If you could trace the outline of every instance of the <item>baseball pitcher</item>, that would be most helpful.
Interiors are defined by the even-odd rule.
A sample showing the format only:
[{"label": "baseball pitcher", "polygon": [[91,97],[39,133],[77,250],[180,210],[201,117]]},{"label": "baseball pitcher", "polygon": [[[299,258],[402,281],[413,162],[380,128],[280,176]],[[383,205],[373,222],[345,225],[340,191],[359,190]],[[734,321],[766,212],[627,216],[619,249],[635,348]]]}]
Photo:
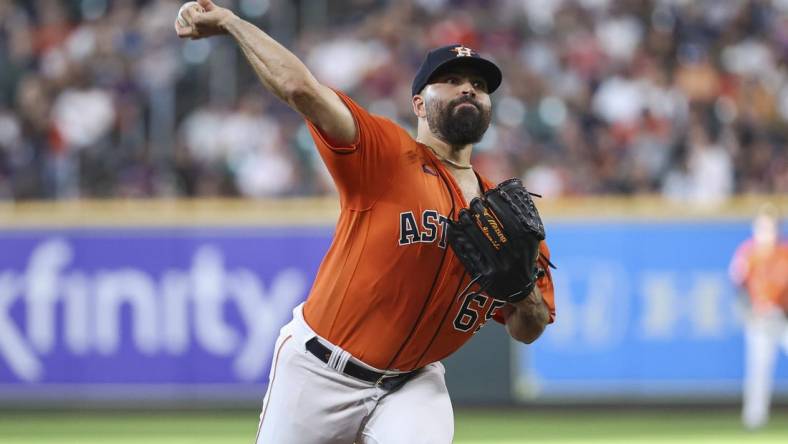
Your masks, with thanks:
[{"label": "baseball pitcher", "polygon": [[256,442],[273,444],[292,443],[452,443],[453,413],[440,361],[454,352],[491,318],[504,325],[512,337],[528,344],[537,339],[555,316],[554,295],[544,228],[530,194],[516,178],[494,186],[470,164],[472,145],[480,140],[491,121],[491,94],[501,85],[502,73],[496,65],[460,43],[438,48],[428,52],[412,83],[412,108],[418,122],[416,139],[392,121],[370,113],[347,96],[320,83],[297,57],[258,28],[209,0],[201,0],[182,9],[175,25],[179,37],[196,39],[225,33],[236,41],[264,87],[304,117],[321,156],[337,185],[341,208],[334,239],[320,267],[306,302],[294,309],[293,320],[282,329],[275,348],[267,393],[263,402]]}]

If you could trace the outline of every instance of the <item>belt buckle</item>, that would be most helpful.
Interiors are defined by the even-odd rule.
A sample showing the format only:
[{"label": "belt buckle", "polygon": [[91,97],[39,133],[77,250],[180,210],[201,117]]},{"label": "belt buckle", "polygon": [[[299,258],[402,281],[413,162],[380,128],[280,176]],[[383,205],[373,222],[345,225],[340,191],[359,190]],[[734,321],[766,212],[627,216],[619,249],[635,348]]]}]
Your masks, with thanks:
[{"label": "belt buckle", "polygon": [[375,383],[376,386],[380,386],[384,380],[388,376],[384,373],[382,373],[380,377]]}]

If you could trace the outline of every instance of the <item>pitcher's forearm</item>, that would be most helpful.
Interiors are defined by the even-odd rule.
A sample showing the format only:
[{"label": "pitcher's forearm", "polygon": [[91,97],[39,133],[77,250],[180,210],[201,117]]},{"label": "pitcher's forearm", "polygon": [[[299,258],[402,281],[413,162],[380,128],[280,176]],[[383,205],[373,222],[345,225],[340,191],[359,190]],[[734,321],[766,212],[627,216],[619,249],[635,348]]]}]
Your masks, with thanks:
[{"label": "pitcher's forearm", "polygon": [[231,16],[221,25],[237,42],[243,53],[265,88],[295,109],[301,111],[296,97],[310,87],[318,85],[316,80],[306,66],[291,52],[256,26],[236,16]]},{"label": "pitcher's forearm", "polygon": [[512,309],[506,321],[506,326],[509,333],[516,340],[527,343],[531,343],[537,339],[542,333],[549,322],[550,316],[549,310],[542,298],[541,293],[537,287],[528,297],[521,301],[511,305]]}]

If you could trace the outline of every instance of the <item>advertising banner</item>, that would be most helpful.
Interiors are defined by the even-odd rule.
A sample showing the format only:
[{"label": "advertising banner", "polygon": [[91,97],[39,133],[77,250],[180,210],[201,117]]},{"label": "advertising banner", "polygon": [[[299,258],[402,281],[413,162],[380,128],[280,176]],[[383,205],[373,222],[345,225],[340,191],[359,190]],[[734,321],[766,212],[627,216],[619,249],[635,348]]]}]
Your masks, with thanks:
[{"label": "advertising banner", "polygon": [[[547,399],[551,398],[642,397],[702,397],[733,396],[739,393],[743,374],[743,325],[746,312],[743,299],[728,277],[728,265],[737,246],[751,234],[748,222],[703,221],[699,222],[598,222],[586,223],[568,222],[549,225],[548,240],[557,269],[553,271],[556,284],[557,319],[535,344],[517,347],[520,373],[516,386],[521,397]],[[788,390],[788,366],[778,349],[776,375],[778,392]]]},{"label": "advertising banner", "polygon": [[[150,396],[175,397],[198,392],[204,396],[246,394],[243,384],[264,384],[267,380],[272,349],[280,327],[290,320],[293,307],[305,299],[316,270],[330,242],[330,229],[216,228],[114,229],[17,230],[0,231],[0,395],[144,397]],[[259,389],[251,395],[262,398]]]},{"label": "advertising banner", "polygon": [[[0,230],[0,399],[190,399],[195,398],[260,399],[265,389],[273,347],[279,328],[291,318],[291,310],[307,296],[315,272],[331,240],[331,227],[179,228],[21,229]],[[548,222],[548,239],[556,266],[557,320],[533,346],[515,346],[514,384],[520,397],[544,399],[615,397],[704,397],[736,394],[740,390],[743,367],[743,318],[745,312],[727,275],[728,262],[737,245],[750,234],[748,222]],[[778,393],[787,394],[788,366],[784,356],[778,357],[775,373]]]}]

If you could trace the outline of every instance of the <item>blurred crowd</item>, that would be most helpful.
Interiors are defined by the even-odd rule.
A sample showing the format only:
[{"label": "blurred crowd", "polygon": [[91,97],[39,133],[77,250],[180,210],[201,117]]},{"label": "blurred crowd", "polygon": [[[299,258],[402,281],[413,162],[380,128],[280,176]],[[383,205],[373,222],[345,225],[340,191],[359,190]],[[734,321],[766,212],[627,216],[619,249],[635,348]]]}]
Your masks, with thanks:
[{"label": "blurred crowd", "polygon": [[[299,55],[322,82],[344,91],[371,110],[414,130],[409,87],[416,68],[429,48],[458,41],[494,59],[504,71],[504,84],[493,96],[493,125],[475,150],[473,165],[495,180],[522,176],[529,189],[547,196],[651,193],[691,203],[713,205],[739,193],[788,193],[788,0],[300,0],[216,0],[261,27]],[[0,0],[0,199],[53,199],[86,197],[239,196],[257,197],[331,194],[334,190],[301,118],[266,93],[229,38],[183,41],[176,38],[173,26],[179,0]]]}]

